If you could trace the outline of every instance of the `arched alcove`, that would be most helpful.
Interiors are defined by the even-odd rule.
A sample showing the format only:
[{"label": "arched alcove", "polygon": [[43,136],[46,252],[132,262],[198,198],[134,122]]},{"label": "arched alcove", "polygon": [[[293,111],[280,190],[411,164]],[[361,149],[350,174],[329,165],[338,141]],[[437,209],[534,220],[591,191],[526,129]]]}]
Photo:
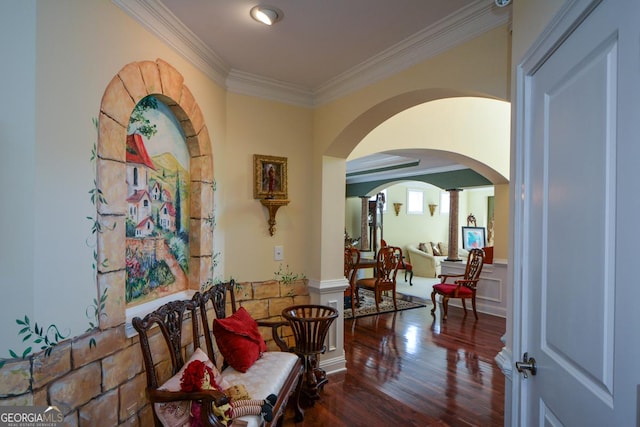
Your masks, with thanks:
[{"label": "arched alcove", "polygon": [[[107,86],[101,102],[98,131],[96,185],[102,197],[97,200],[97,218],[100,228],[97,234],[97,249],[96,256],[98,295],[102,296],[107,292],[104,314],[100,319],[100,328],[104,329],[125,323],[127,316],[125,297],[126,266],[125,261],[125,224],[127,211],[126,154],[127,129],[132,112],[139,101],[151,94],[168,107],[178,120],[184,133],[190,158],[189,256],[188,290],[197,291],[210,280],[212,263],[213,163],[209,134],[199,106],[180,73],[164,60],[133,62],[122,68]],[[139,307],[137,311],[145,311],[145,307]]]}]

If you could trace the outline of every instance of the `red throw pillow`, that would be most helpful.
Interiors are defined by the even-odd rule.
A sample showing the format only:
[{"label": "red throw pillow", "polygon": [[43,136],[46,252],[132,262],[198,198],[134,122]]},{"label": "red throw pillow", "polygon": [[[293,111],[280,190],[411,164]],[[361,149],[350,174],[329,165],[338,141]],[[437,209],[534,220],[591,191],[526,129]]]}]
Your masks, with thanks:
[{"label": "red throw pillow", "polygon": [[220,351],[229,365],[240,372],[246,372],[267,348],[265,342],[260,333],[256,322],[244,308],[240,307],[232,316],[222,319],[215,319],[213,323],[213,332]]}]

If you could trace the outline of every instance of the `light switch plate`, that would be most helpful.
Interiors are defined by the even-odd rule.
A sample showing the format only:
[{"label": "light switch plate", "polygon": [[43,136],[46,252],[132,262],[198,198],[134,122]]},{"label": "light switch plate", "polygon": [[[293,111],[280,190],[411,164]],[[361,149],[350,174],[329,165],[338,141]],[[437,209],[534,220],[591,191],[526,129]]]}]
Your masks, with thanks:
[{"label": "light switch plate", "polygon": [[274,249],[274,260],[277,261],[282,261],[284,257],[284,251],[283,246],[275,246]]}]

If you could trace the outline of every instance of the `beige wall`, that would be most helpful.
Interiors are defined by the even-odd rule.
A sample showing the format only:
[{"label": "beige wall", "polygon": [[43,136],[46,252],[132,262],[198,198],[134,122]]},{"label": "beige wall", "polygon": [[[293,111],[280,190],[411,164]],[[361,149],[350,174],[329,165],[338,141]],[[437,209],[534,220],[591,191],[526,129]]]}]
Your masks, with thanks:
[{"label": "beige wall", "polygon": [[316,121],[314,137],[314,144],[329,155],[347,157],[363,137],[385,120],[403,110],[430,100],[439,99],[453,96],[485,96],[498,99],[507,100],[509,84],[509,65],[508,48],[510,44],[510,34],[507,27],[499,27],[433,58],[397,74],[316,109]]},{"label": "beige wall", "polygon": [[[225,164],[225,174],[216,174],[216,180],[227,184],[218,188],[221,203],[215,208],[219,213],[218,229],[224,240],[224,258],[225,276],[243,280],[263,280],[273,278],[281,263],[295,272],[307,274],[311,266],[303,248],[309,243],[312,228],[306,219],[311,216],[312,208],[310,201],[311,180],[308,172],[311,168],[312,146],[310,139],[312,130],[312,110],[258,99],[229,92],[227,108],[227,142],[216,159]],[[253,196],[253,154],[288,157],[288,191],[289,205],[278,210],[275,236],[269,236],[267,210]],[[274,261],[274,245],[282,245],[284,249],[284,261]]]},{"label": "beige wall", "polygon": [[508,184],[503,184],[494,186],[495,204],[494,212],[495,218],[495,226],[496,228],[494,244],[494,258],[500,260],[509,260],[508,244],[510,235],[510,223],[509,207],[511,192]]}]

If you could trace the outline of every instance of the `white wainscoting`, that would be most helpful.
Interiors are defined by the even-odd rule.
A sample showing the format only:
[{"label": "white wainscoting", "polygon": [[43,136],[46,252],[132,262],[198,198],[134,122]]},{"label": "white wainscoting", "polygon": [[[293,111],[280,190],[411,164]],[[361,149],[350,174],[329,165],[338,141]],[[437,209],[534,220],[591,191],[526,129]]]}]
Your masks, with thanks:
[{"label": "white wainscoting", "polygon": [[[507,260],[494,260],[494,264],[485,264],[481,273],[476,296],[476,304],[478,312],[490,314],[502,317],[506,317],[507,307],[507,287],[508,283]],[[443,261],[441,265],[441,274],[463,274],[466,266],[465,262],[459,262]],[[460,299],[449,299],[450,306],[462,307]],[[467,309],[471,310],[471,304],[467,300]]]}]

